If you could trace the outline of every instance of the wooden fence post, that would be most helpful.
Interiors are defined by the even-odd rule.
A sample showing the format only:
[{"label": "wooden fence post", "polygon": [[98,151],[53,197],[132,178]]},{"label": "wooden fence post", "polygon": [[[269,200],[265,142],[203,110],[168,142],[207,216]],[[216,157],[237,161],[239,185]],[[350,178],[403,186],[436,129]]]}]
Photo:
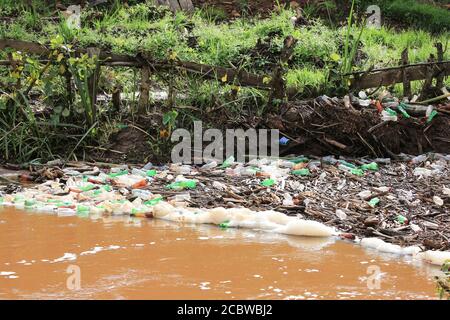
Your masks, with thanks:
[{"label": "wooden fence post", "polygon": [[144,114],[146,111],[148,107],[149,98],[150,84],[150,67],[147,62],[142,66],[141,73],[141,77],[140,94],[138,104],[138,114]]},{"label": "wooden fence post", "polygon": [[178,0],[180,6],[182,10],[187,11],[192,11],[194,8],[193,4],[191,0]]},{"label": "wooden fence post", "polygon": [[[443,47],[442,43],[436,43],[437,53],[438,62],[443,62],[444,60],[444,54]],[[438,90],[441,90],[444,86],[444,72],[440,72],[437,77],[436,80],[436,86]]]},{"label": "wooden fence post", "polygon": [[293,53],[297,41],[293,36],[288,36],[284,42],[284,46],[282,50],[279,63],[275,67],[272,78],[271,83],[272,87],[269,96],[268,102],[270,110],[274,108],[274,99],[284,99],[286,95],[286,84],[283,78],[285,71],[285,66],[289,61],[292,57]]},{"label": "wooden fence post", "polygon": [[402,70],[403,84],[403,96],[406,97],[410,98],[412,94],[411,91],[411,86],[408,75],[407,70],[405,67],[409,64],[408,49],[409,48],[405,48],[401,54],[402,66],[405,66]]},{"label": "wooden fence post", "polygon": [[112,96],[112,100],[113,110],[114,112],[118,112],[120,111],[121,99],[121,94],[122,88],[120,85],[116,85],[113,89]]},{"label": "wooden fence post", "polygon": [[[426,99],[426,98],[430,91],[432,84],[434,74],[433,69],[432,67],[428,66],[426,68],[426,77],[423,86],[420,96],[421,101],[422,100]],[[433,54],[431,54],[429,60],[427,61],[431,62],[434,62],[435,59]]]}]

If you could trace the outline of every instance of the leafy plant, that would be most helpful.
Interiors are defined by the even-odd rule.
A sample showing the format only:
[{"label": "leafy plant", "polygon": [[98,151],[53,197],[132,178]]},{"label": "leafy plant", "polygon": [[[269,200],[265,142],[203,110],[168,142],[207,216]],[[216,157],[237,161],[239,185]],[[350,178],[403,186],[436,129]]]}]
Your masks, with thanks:
[{"label": "leafy plant", "polygon": [[450,300],[450,261],[448,261],[442,266],[441,271],[445,274],[441,277],[436,277],[436,281],[438,293],[440,300],[445,299]]}]

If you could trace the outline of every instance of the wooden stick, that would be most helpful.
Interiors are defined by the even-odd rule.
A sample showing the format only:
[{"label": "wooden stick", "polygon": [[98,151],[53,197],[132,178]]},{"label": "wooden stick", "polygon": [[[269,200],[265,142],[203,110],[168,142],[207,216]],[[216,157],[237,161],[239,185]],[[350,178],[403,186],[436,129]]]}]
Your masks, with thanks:
[{"label": "wooden stick", "polygon": [[[444,59],[444,54],[443,47],[442,43],[436,43],[437,52],[437,56],[438,62],[442,62]],[[444,75],[445,74],[441,73],[436,77],[436,87],[439,89],[443,87],[444,85]]]},{"label": "wooden stick", "polygon": [[411,85],[408,79],[407,69],[405,68],[408,64],[409,63],[408,52],[408,48],[404,48],[406,49],[403,51],[401,56],[402,64],[405,67],[402,69],[403,85],[403,95],[408,98],[411,97]]},{"label": "wooden stick", "polygon": [[145,113],[147,109],[149,100],[150,82],[150,67],[147,65],[142,67],[141,74],[141,79],[140,94],[138,104],[138,114],[145,114]]}]

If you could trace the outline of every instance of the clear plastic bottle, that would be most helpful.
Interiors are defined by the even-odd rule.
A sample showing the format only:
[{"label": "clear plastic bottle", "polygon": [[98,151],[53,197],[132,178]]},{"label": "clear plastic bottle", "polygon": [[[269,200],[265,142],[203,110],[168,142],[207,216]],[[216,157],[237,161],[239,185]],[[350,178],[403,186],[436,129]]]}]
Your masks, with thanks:
[{"label": "clear plastic bottle", "polygon": [[396,122],[398,121],[398,117],[396,113],[395,114],[391,112],[384,110],[383,110],[381,114],[381,117],[383,121],[391,121]]},{"label": "clear plastic bottle", "polygon": [[132,195],[141,199],[145,201],[152,199],[154,195],[153,194],[153,193],[147,190],[137,189],[133,189],[132,191]]}]

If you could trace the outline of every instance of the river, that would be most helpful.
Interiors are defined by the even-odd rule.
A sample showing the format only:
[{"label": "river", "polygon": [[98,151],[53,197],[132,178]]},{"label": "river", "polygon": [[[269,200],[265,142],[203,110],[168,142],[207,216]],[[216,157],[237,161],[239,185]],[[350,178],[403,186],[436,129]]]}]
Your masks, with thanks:
[{"label": "river", "polygon": [[409,258],[401,258],[387,254],[382,254],[339,240],[295,237],[238,229],[221,229],[215,226],[183,225],[164,221],[125,217],[59,217],[55,215],[20,211],[10,208],[0,208],[0,299],[437,299],[433,277],[440,268],[414,262]]}]

